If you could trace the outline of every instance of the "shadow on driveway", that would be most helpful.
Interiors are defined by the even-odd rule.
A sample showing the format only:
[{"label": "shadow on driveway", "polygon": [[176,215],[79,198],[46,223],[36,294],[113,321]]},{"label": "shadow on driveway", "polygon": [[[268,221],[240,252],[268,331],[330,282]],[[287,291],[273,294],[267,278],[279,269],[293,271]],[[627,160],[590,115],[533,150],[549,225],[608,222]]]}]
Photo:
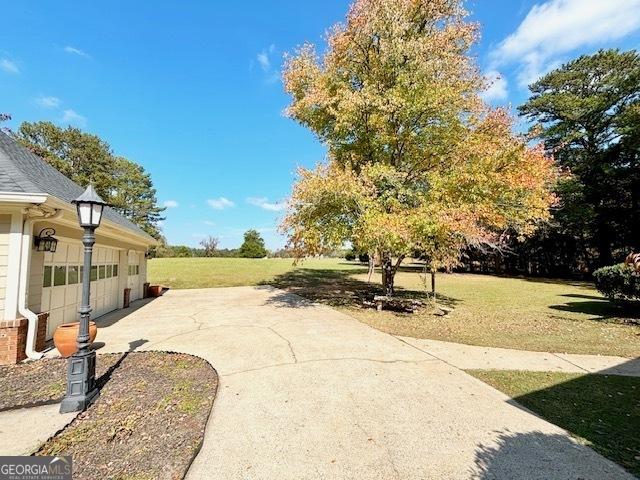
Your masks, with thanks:
[{"label": "shadow on driveway", "polygon": [[[539,381],[553,384],[539,390],[515,396],[509,403],[533,413],[570,432],[580,443],[587,444],[597,452],[622,466],[635,475],[640,475],[640,383],[640,377],[619,376],[620,370],[640,368],[640,357],[610,369],[619,375],[606,375],[607,370],[600,371],[596,374],[573,375],[570,380],[555,384],[547,372],[525,372],[521,375],[531,375]],[[531,460],[531,465],[521,464],[523,471],[534,471],[541,459],[532,457],[527,451],[534,451],[536,446],[557,442],[559,447],[563,437],[536,432],[524,434],[520,433],[501,432],[497,446],[479,446],[476,453],[476,465],[483,474],[476,478],[489,479],[518,478],[512,459],[517,458],[526,462]],[[541,472],[539,478],[565,478],[551,475],[547,477]]]}]

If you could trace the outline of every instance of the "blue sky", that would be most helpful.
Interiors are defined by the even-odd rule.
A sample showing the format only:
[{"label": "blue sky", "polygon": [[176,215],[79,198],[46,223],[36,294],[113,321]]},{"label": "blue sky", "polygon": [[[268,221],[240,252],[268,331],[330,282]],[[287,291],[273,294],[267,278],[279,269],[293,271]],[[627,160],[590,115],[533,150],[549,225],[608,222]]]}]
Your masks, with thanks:
[{"label": "blue sky", "polygon": [[[326,29],[344,18],[349,1],[286,0],[231,2],[194,1],[100,2],[23,1],[3,4],[3,27],[0,31],[0,111],[14,116],[8,126],[15,128],[23,121],[45,120],[79,126],[106,139],[117,153],[140,163],[152,174],[160,202],[168,205],[163,230],[170,243],[196,245],[204,234],[218,236],[223,247],[238,247],[244,231],[254,227],[262,233],[270,249],[282,246],[285,241],[275,232],[284,199],[289,195],[296,167],[313,165],[324,158],[324,149],[311,134],[281,114],[288,101],[279,79],[283,53],[306,41],[322,44]],[[473,19],[481,24],[482,39],[474,49],[480,68],[495,81],[484,97],[493,104],[518,106],[527,96],[526,84],[544,72],[580,54],[607,47],[640,48],[640,0],[474,0],[466,3]]]}]

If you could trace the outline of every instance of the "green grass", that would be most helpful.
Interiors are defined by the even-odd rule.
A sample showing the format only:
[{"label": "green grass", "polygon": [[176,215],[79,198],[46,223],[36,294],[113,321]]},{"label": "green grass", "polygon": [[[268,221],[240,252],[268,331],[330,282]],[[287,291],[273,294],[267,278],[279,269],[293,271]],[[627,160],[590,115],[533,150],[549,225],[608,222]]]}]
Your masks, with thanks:
[{"label": "green grass", "polygon": [[[397,335],[451,341],[469,344],[540,351],[617,355],[629,357],[640,357],[640,326],[628,322],[640,313],[624,311],[601,296],[590,283],[542,279],[512,278],[463,274],[437,274],[437,289],[440,302],[452,308],[452,312],[445,316],[435,316],[429,308],[411,315],[361,308],[361,299],[380,291],[379,272],[372,279],[372,284],[367,284],[366,266],[337,259],[309,259],[295,268],[290,259],[251,259],[221,258],[199,259],[154,259],[149,262],[149,281],[177,288],[197,288],[270,284],[335,307],[380,330]],[[425,297],[425,289],[419,274],[420,269],[408,266],[397,274],[398,296]]]},{"label": "green grass", "polygon": [[[153,259],[148,262],[148,273],[149,281],[153,284],[160,284],[177,289],[182,289],[257,285],[272,281],[278,276],[294,270],[292,259],[200,258],[165,258],[161,259]],[[316,269],[353,269],[352,265],[340,265],[335,259],[312,259],[304,262],[304,267],[310,266]]]},{"label": "green grass", "polygon": [[553,423],[569,431],[579,442],[589,446],[606,457],[618,463],[636,475],[640,475],[640,392],[640,378],[616,376],[570,374],[566,373],[478,370],[470,370],[469,373],[508,395],[520,404]]}]

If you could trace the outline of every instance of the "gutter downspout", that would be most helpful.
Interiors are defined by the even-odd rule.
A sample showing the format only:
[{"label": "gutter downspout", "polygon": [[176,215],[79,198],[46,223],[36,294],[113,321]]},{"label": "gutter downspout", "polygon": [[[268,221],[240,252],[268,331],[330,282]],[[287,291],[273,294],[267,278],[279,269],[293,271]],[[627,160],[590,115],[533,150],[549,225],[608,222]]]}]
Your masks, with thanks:
[{"label": "gutter downspout", "polygon": [[56,210],[52,213],[37,211],[40,215],[36,217],[32,216],[33,210],[27,212],[27,217],[24,222],[21,247],[19,285],[18,312],[28,320],[28,326],[26,342],[26,354],[28,358],[33,360],[42,358],[44,353],[35,351],[35,345],[37,336],[38,324],[38,316],[27,307],[27,288],[28,284],[30,263],[32,251],[33,226],[36,221],[43,220],[54,220],[61,217],[63,210]]}]

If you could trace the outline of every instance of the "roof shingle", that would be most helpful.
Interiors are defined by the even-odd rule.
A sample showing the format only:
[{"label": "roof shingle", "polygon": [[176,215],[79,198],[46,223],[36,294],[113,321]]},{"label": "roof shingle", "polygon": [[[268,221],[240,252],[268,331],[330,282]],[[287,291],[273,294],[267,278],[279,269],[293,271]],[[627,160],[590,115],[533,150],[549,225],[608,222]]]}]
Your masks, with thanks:
[{"label": "roof shingle", "polygon": [[[27,193],[35,194],[37,193],[50,195],[68,203],[83,193],[85,189],[65,176],[42,159],[4,133],[0,131],[0,192]],[[153,239],[138,226],[109,207],[106,207],[103,213],[104,217],[120,226],[146,237],[151,240]]]}]

